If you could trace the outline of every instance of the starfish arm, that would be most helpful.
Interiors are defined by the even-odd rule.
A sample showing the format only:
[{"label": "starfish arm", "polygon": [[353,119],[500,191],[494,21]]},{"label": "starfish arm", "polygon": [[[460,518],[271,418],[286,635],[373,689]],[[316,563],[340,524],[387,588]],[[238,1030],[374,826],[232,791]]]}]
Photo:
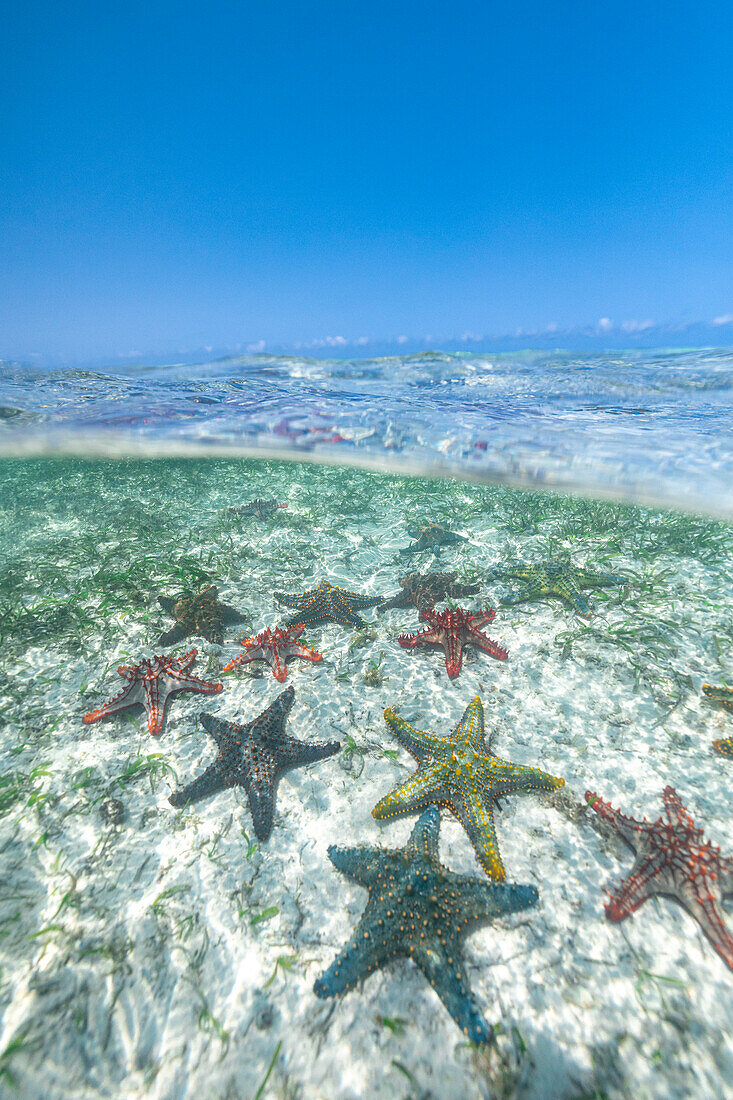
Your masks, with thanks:
[{"label": "starfish arm", "polygon": [[621,836],[632,848],[636,849],[640,841],[640,837],[648,827],[646,822],[638,822],[613,808],[610,802],[606,802],[594,792],[586,791],[585,796],[586,801],[600,816],[617,830]]},{"label": "starfish arm", "polygon": [[585,568],[578,568],[576,571],[579,578],[583,584],[601,587],[616,585],[622,585],[628,583],[628,578],[618,574],[589,570]]},{"label": "starfish arm", "polygon": [[345,848],[331,844],[328,849],[329,858],[337,870],[353,881],[367,888],[377,883],[383,861],[383,851],[377,848],[365,846],[354,848]]},{"label": "starfish arm", "polygon": [[233,780],[230,773],[226,773],[219,762],[215,761],[198,777],[185,787],[172,793],[169,797],[169,803],[176,808],[185,806],[219,791],[233,785]]},{"label": "starfish arm", "polygon": [[703,883],[701,891],[695,899],[680,898],[681,902],[690,914],[696,919],[704,933],[727,965],[733,970],[733,939],[720,914],[718,907],[718,900],[709,889],[709,883]]},{"label": "starfish arm", "polygon": [[243,732],[242,727],[225,721],[203,711],[198,717],[205,730],[212,738],[219,749],[225,750],[242,738]]},{"label": "starfish arm", "polygon": [[490,879],[498,881],[505,881],[505,869],[499,851],[493,816],[493,806],[485,800],[475,785],[466,784],[461,791],[461,798],[451,801],[451,808],[463,826],[475,850],[478,860]]},{"label": "starfish arm", "polygon": [[485,733],[484,712],[481,699],[477,694],[466,708],[460,720],[451,733],[451,738],[459,742],[467,745],[478,751],[485,751]]},{"label": "starfish arm", "polygon": [[295,701],[295,693],[292,686],[281,692],[269,706],[253,721],[246,728],[262,738],[263,742],[279,746],[284,738],[284,725]]},{"label": "starfish arm", "polygon": [[397,639],[398,644],[404,648],[411,649],[423,644],[433,644],[437,645],[441,644],[440,631],[431,627],[427,627],[420,631],[413,633],[399,635]]},{"label": "starfish arm", "polygon": [[565,780],[545,772],[540,768],[512,763],[492,755],[490,759],[490,797],[494,799],[521,790],[557,790],[565,785]]},{"label": "starfish arm", "polygon": [[733,688],[720,686],[715,686],[708,684],[702,684],[702,691],[705,696],[710,699],[721,703],[724,708],[728,710],[733,710]]},{"label": "starfish arm", "polygon": [[198,619],[196,626],[199,634],[207,640],[216,645],[223,645],[223,635],[219,627],[218,620],[208,614]]},{"label": "starfish arm", "polygon": [[621,922],[638,909],[652,894],[665,892],[660,887],[659,879],[662,861],[662,856],[655,859],[647,857],[638,859],[630,875],[622,880],[617,890],[610,893],[609,900],[605,906],[605,912],[608,919],[614,923]]},{"label": "starfish arm", "polygon": [[666,813],[671,825],[679,824],[691,830],[696,830],[695,824],[692,818],[689,814],[679,795],[673,787],[667,786],[663,792],[663,800]]},{"label": "starfish arm", "polygon": [[143,688],[139,680],[135,680],[127,685],[120,693],[111,700],[100,707],[84,715],[82,720],[83,724],[89,724],[116,713],[136,704],[142,704],[144,700]]},{"label": "starfish arm", "polygon": [[537,904],[539,897],[537,888],[532,885],[513,884],[495,880],[487,882],[448,872],[446,880],[446,895],[444,905],[453,910],[456,929],[466,933],[494,918],[526,909]]},{"label": "starfish arm", "polygon": [[312,593],[299,594],[293,593],[274,592],[273,595],[277,601],[299,609],[303,609],[311,599]]},{"label": "starfish arm", "polygon": [[500,602],[504,606],[513,606],[521,602],[542,598],[552,593],[549,587],[540,583],[523,585],[516,593],[503,597]]},{"label": "starfish arm", "polygon": [[350,608],[342,601],[338,601],[336,610],[328,615],[341,625],[351,625],[360,627],[364,627],[368,624],[356,612]]},{"label": "starfish arm", "polygon": [[234,670],[237,667],[245,665],[256,659],[261,659],[258,657],[253,655],[246,650],[237,654],[224,666],[222,671],[226,672]]},{"label": "starfish arm", "polygon": [[280,652],[279,648],[273,648],[266,655],[264,651],[260,651],[260,658],[267,661],[273,672],[274,677],[279,682],[284,683],[287,677],[287,667],[286,654]]},{"label": "starfish arm", "polygon": [[384,712],[384,718],[391,731],[401,744],[418,760],[422,760],[426,753],[440,752],[445,749],[446,743],[444,739],[428,733],[420,731],[410,725],[402,718],[398,716],[392,708],[387,708]]},{"label": "starfish arm", "polygon": [[433,988],[449,1013],[463,1032],[472,1042],[481,1043],[488,1041],[493,1033],[485,1021],[475,998],[469,987],[465,970],[459,959],[458,943],[451,944],[450,939],[445,946],[435,940],[429,947],[421,947],[413,951],[411,956]]},{"label": "starfish arm", "polygon": [[380,800],[372,811],[372,815],[379,820],[422,809],[431,802],[447,802],[448,794],[445,786],[446,770],[442,765],[433,765],[418,770],[415,775]]},{"label": "starfish arm", "polygon": [[288,648],[288,656],[295,656],[315,662],[320,662],[323,658],[323,654],[320,652],[299,643],[291,643]]},{"label": "starfish arm", "polygon": [[351,939],[331,965],[314,983],[314,992],[320,999],[334,996],[352,989],[358,981],[399,954],[404,954],[393,939],[377,922],[376,914],[369,911],[373,908],[369,903]]},{"label": "starfish arm", "polygon": [[536,575],[536,567],[530,566],[514,565],[516,566],[499,566],[494,568],[489,571],[488,576],[491,579],[501,579],[514,578],[530,580]]},{"label": "starfish arm", "polygon": [[[733,757],[733,737],[725,739],[717,739],[713,740],[712,745],[714,750],[724,756],[729,757]],[[730,709],[733,709],[733,704],[723,704]]]},{"label": "starfish arm", "polygon": [[191,666],[198,655],[197,647],[193,647],[183,655],[170,659],[170,663],[168,668],[169,674],[174,675],[183,672]]},{"label": "starfish arm", "polygon": [[391,609],[409,607],[409,598],[408,594],[404,592],[401,592],[383,601],[378,607],[378,614],[380,614],[387,610]]},{"label": "starfish arm", "polygon": [[278,742],[278,752],[283,761],[281,769],[309,764],[331,757],[340,751],[342,745],[338,742],[305,742],[290,738],[284,738]]},{"label": "starfish arm", "polygon": [[553,586],[553,593],[559,596],[572,606],[583,617],[590,618],[593,613],[591,608],[577,584],[572,578],[568,578],[558,579]]},{"label": "starfish arm", "polygon": [[161,608],[171,615],[173,613],[177,601],[171,597],[161,596],[158,598],[158,602]]},{"label": "starfish arm", "polygon": [[370,596],[349,591],[349,590],[340,589],[334,594],[340,603],[346,602],[353,605],[358,608],[363,609],[372,607],[382,603],[384,599],[383,595]]},{"label": "starfish arm", "polygon": [[255,834],[260,841],[266,841],[271,834],[274,818],[276,781],[275,770],[270,761],[264,761],[260,759],[256,773],[252,776],[248,771],[243,778],[243,783],[248,796]]},{"label": "starfish arm", "polygon": [[159,644],[165,646],[173,645],[182,640],[187,636],[189,632],[183,624],[175,624],[171,629],[161,634],[159,640]]},{"label": "starfish arm", "polygon": [[508,657],[508,651],[497,642],[481,632],[477,631],[471,634],[470,641],[479,648],[493,657],[499,660],[506,660]]},{"label": "starfish arm", "polygon": [[432,804],[422,813],[413,829],[406,846],[408,856],[429,859],[437,859],[439,854],[439,841],[440,815],[438,807]]},{"label": "starfish arm", "polygon": [[147,712],[149,733],[153,736],[159,736],[162,731],[168,696],[175,690],[181,690],[181,686],[176,684],[166,690],[169,685],[162,682],[163,676],[157,676],[153,678],[146,678],[142,683],[144,698],[144,704]]},{"label": "starfish arm", "polygon": [[247,617],[234,608],[228,605],[222,604],[220,607],[221,618],[223,623],[230,624],[242,622],[246,621]]}]

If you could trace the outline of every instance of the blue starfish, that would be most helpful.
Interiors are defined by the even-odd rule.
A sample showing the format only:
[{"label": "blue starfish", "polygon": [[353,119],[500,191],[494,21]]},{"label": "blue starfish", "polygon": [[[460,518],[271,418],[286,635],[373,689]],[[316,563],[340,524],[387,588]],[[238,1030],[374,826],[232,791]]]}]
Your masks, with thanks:
[{"label": "blue starfish", "polygon": [[366,623],[357,613],[357,609],[361,609],[373,607],[383,602],[384,596],[369,596],[343,589],[323,580],[317,588],[303,593],[290,593],[274,592],[275,599],[298,609],[298,613],[286,620],[287,627],[291,627],[301,622],[307,625],[315,625],[328,622],[335,622],[344,626],[366,627]]},{"label": "blue starfish", "polygon": [[409,957],[420,968],[459,1027],[474,1043],[486,1042],[492,1035],[470,990],[462,960],[462,940],[470,930],[495,917],[521,910],[537,903],[539,891],[532,885],[496,884],[453,873],[441,864],[438,857],[440,812],[432,805],[419,818],[405,848],[399,849],[329,847],[328,854],[336,868],[369,891],[367,905],[349,943],[315,983],[314,992],[323,999],[352,989],[357,981],[396,958]]},{"label": "blue starfish", "polygon": [[503,606],[511,606],[524,601],[555,595],[565,600],[582,616],[590,618],[594,612],[581,592],[580,587],[621,585],[627,583],[627,578],[618,574],[597,572],[572,565],[569,555],[561,555],[530,565],[521,565],[493,569],[488,576],[492,579],[518,578],[525,582],[519,592],[500,601]]}]

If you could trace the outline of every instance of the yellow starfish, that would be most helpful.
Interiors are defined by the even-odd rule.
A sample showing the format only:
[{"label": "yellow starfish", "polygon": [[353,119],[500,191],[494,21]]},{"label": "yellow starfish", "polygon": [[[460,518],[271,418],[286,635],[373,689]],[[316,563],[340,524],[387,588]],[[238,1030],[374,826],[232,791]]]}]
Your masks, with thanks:
[{"label": "yellow starfish", "polygon": [[475,696],[456,727],[447,735],[442,737],[419,731],[409,725],[389,707],[384,713],[385,720],[397,738],[419,762],[418,770],[411,778],[379,801],[372,812],[375,818],[382,819],[422,809],[432,803],[448,807],[463,825],[473,845],[480,863],[491,879],[505,881],[505,869],[499,852],[494,822],[494,801],[517,790],[540,789],[553,790],[563,786],[565,781],[535,768],[511,763],[494,755],[485,743],[483,706],[479,696]]}]

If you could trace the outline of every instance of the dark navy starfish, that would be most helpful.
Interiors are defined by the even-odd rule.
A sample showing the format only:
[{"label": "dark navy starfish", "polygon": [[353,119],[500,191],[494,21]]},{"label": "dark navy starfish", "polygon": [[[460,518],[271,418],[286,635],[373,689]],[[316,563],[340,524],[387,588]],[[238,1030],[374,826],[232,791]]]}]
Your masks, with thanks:
[{"label": "dark navy starfish", "polygon": [[346,590],[330,584],[323,580],[317,588],[303,593],[290,593],[274,592],[275,599],[298,609],[298,613],[286,620],[288,627],[298,623],[314,625],[333,621],[341,625],[363,627],[368,624],[357,614],[356,609],[370,608],[382,602],[383,596],[369,596]]},{"label": "dark navy starfish", "polygon": [[437,555],[441,547],[467,541],[465,537],[452,532],[441,524],[431,523],[418,528],[412,527],[408,529],[408,535],[416,541],[398,551],[402,556],[430,549]]},{"label": "dark navy starfish", "polygon": [[285,734],[285,723],[294,701],[294,689],[290,687],[280,694],[267,709],[246,725],[225,721],[204,713],[200,715],[201,722],[216,743],[219,751],[215,760],[198,778],[182,789],[172,793],[168,801],[175,807],[180,807],[235,785],[243,787],[248,795],[256,835],[260,841],[267,840],[272,830],[277,782],[282,771],[330,757],[340,749],[339,742],[305,743]]},{"label": "dark navy starfish", "polygon": [[329,857],[338,870],[370,892],[367,905],[349,943],[315,983],[314,992],[323,999],[349,990],[362,978],[396,958],[409,957],[420,968],[459,1027],[475,1043],[486,1042],[492,1035],[470,990],[461,957],[463,938],[471,931],[495,917],[521,910],[537,903],[539,891],[532,885],[493,883],[453,873],[439,863],[438,852],[440,816],[437,808],[431,805],[419,818],[405,848],[399,849],[329,847]]}]

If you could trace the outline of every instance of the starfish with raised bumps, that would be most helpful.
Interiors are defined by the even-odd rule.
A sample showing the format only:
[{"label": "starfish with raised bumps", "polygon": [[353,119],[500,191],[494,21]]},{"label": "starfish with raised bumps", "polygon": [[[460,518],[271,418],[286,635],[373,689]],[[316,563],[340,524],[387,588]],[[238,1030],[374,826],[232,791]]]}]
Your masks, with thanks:
[{"label": "starfish with raised bumps", "polygon": [[486,1042],[492,1034],[470,989],[461,956],[463,940],[468,933],[496,917],[525,909],[537,903],[538,892],[535,886],[487,882],[452,872],[439,863],[439,811],[431,806],[420,816],[404,849],[329,847],[328,855],[337,870],[369,891],[368,903],[348,944],[314,985],[314,993],[323,999],[352,989],[359,980],[396,958],[411,958],[429,982],[458,1026],[473,1043]]},{"label": "starfish with raised bumps", "polygon": [[[733,712],[733,688],[703,684],[702,689],[703,694],[712,701],[720,703],[724,709]],[[715,739],[712,743],[714,750],[725,756],[733,757],[733,737],[722,739]]]},{"label": "starfish with raised bumps", "polygon": [[175,626],[170,630],[162,634],[158,642],[163,645],[172,645],[190,635],[199,636],[215,644],[223,644],[223,625],[244,622],[246,617],[234,609],[218,600],[218,588],[212,585],[203,589],[196,595],[184,592],[175,597],[159,597],[158,601],[161,607],[176,620]]},{"label": "starfish with raised bumps", "polygon": [[367,623],[357,614],[357,609],[369,608],[381,604],[383,596],[369,596],[340,588],[327,581],[322,581],[317,588],[303,593],[287,593],[275,592],[274,597],[279,601],[297,609],[298,613],[285,620],[288,626],[300,623],[311,625],[332,622],[345,626],[365,627]]},{"label": "starfish with raised bumps", "polygon": [[242,506],[228,508],[228,514],[240,517],[248,517],[255,516],[260,519],[272,517],[278,509],[286,509],[288,504],[280,504],[277,500],[271,499],[262,499],[258,498]]},{"label": "starfish with raised bumps", "polygon": [[581,587],[600,587],[626,584],[628,579],[619,574],[600,572],[574,566],[567,555],[562,555],[530,565],[521,565],[493,569],[488,576],[492,579],[504,579],[514,576],[525,583],[515,595],[501,599],[502,606],[512,606],[521,602],[553,596],[557,596],[568,602],[582,617],[591,618],[593,611],[581,591]]},{"label": "starfish with raised bumps", "polygon": [[223,684],[216,682],[208,682],[190,674],[189,670],[197,656],[198,650],[194,648],[179,657],[155,656],[151,659],[145,659],[137,665],[120,665],[116,672],[127,681],[127,686],[109,702],[85,715],[82,720],[84,724],[89,724],[137,705],[142,705],[146,710],[150,735],[159,736],[162,732],[167,702],[172,694],[183,691],[192,691],[213,694],[223,691]]},{"label": "starfish with raised bumps", "polygon": [[733,969],[733,937],[727,930],[720,911],[722,896],[733,893],[733,857],[722,857],[720,849],[708,842],[703,844],[703,830],[697,827],[673,787],[667,786],[662,793],[667,820],[662,817],[653,822],[627,817],[592,792],[586,792],[585,798],[594,810],[635,850],[636,858],[632,871],[610,895],[605,911],[609,921],[620,922],[634,912],[652,895],[661,894],[674,898],[695,918],[703,931],[727,965]]},{"label": "starfish with raised bumps", "polygon": [[457,572],[433,572],[424,574],[412,573],[397,579],[402,591],[382,603],[378,609],[378,613],[382,613],[386,610],[414,606],[420,611],[433,608],[437,603],[447,599],[455,599],[474,594],[480,590],[480,586],[456,583]]},{"label": "starfish with raised bumps", "polygon": [[408,780],[378,802],[372,811],[374,818],[383,819],[419,810],[432,803],[449,808],[466,830],[481,865],[491,879],[505,880],[505,870],[499,851],[494,822],[494,802],[501,797],[520,790],[554,790],[563,786],[565,781],[535,768],[512,763],[495,756],[485,742],[483,706],[480,697],[475,696],[455,728],[446,737],[418,731],[389,708],[383,713],[386,722],[399,741],[419,762],[418,770]]},{"label": "starfish with raised bumps", "polygon": [[509,652],[486,635],[481,629],[494,620],[495,610],[491,607],[475,613],[459,608],[449,608],[442,612],[426,609],[421,612],[420,619],[430,624],[420,632],[399,635],[397,641],[403,648],[412,649],[423,644],[439,646],[444,650],[446,671],[451,679],[457,678],[461,670],[464,645],[472,644],[498,660],[506,660]]},{"label": "starfish with raised bumps", "polygon": [[264,661],[272,667],[274,678],[283,683],[287,676],[287,661],[296,657],[315,662],[321,662],[323,655],[319,652],[302,644],[298,640],[305,628],[303,623],[296,623],[293,627],[286,629],[277,627],[273,629],[268,628],[253,637],[241,639],[240,644],[245,651],[238,654],[224,667],[223,671],[227,672],[254,661]]},{"label": "starfish with raised bumps", "polygon": [[168,801],[175,807],[182,807],[233,786],[244,787],[248,797],[256,836],[262,841],[267,840],[272,830],[278,778],[284,771],[331,757],[341,748],[338,742],[317,743],[300,741],[285,733],[285,724],[295,698],[294,688],[289,687],[277,697],[268,708],[247,724],[226,721],[205,713],[200,714],[201,723],[219,748],[216,759],[204,772],[185,787],[172,793]]},{"label": "starfish with raised bumps", "polygon": [[420,527],[411,527],[407,529],[408,536],[416,541],[398,551],[403,556],[428,550],[432,550],[434,554],[439,555],[441,547],[468,541],[466,537],[452,532],[441,524],[430,523]]}]

